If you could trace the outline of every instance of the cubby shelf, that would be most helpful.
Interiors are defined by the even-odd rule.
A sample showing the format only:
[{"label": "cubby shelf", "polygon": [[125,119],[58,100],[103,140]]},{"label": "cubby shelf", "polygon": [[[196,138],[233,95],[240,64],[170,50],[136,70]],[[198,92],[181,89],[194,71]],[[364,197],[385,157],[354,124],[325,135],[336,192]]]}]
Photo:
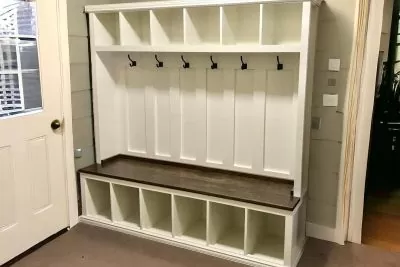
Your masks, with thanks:
[{"label": "cubby shelf", "polygon": [[124,186],[113,184],[112,187],[113,191],[112,192],[112,220],[116,223],[133,227],[140,227],[140,219],[139,196],[139,190],[136,188]]},{"label": "cubby shelf", "polygon": [[268,263],[284,266],[285,256],[285,241],[301,238],[305,233],[296,231],[296,236],[288,237],[284,233],[293,233],[286,228],[298,224],[296,220],[292,224],[286,225],[286,219],[297,220],[298,208],[292,212],[284,211],[280,214],[275,214],[278,210],[272,209],[273,213],[269,213],[270,209],[260,206],[199,195],[186,192],[151,186],[123,181],[122,183],[114,179],[98,176],[89,175],[81,173],[81,183],[85,190],[82,201],[83,207],[82,219],[102,223],[166,240],[223,253],[227,255],[243,257],[252,263]]},{"label": "cubby shelf", "polygon": [[150,52],[232,52],[250,52],[254,53],[277,52],[299,52],[301,41],[302,9],[302,3],[273,4],[275,3],[261,4],[256,4],[176,8],[162,8],[150,10],[136,10],[136,9],[93,14],[92,22],[95,35],[94,41],[95,51],[106,51],[110,52],[123,51]]},{"label": "cubby shelf", "polygon": [[86,214],[91,217],[98,218],[96,219],[102,220],[111,221],[111,212],[110,189],[110,184],[107,182],[98,181],[98,180],[87,179],[85,185],[86,210]]},{"label": "cubby shelf", "polygon": [[146,190],[142,190],[142,208],[143,206],[142,215],[142,228],[154,233],[163,235],[172,236],[171,206],[171,195],[163,193],[152,191]]}]

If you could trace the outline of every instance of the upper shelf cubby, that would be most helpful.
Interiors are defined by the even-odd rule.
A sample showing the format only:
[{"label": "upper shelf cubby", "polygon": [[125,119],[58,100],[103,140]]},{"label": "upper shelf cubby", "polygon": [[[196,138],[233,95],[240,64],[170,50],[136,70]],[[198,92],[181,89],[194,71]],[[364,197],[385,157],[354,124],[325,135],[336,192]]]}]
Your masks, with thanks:
[{"label": "upper shelf cubby", "polygon": [[295,44],[299,44],[301,40],[302,11],[302,4],[287,4],[261,4],[261,30],[262,28],[261,37],[261,45],[276,45]]},{"label": "upper shelf cubby", "polygon": [[151,35],[152,45],[160,46],[161,45],[179,45],[183,44],[184,40],[183,21],[183,9],[178,8],[174,9],[159,9],[151,11]]},{"label": "upper shelf cubby", "polygon": [[258,53],[269,52],[273,53],[280,52],[300,52],[301,44],[301,31],[302,27],[304,2],[312,2],[317,4],[318,0],[305,0],[301,1],[287,0],[252,0],[248,1],[236,0],[217,0],[212,2],[204,1],[173,0],[169,1],[132,3],[110,5],[88,6],[86,10],[93,13],[91,22],[93,24],[91,33],[96,51],[157,52],[208,52],[212,53],[237,52],[247,52]]},{"label": "upper shelf cubby", "polygon": [[150,11],[138,11],[136,12],[120,12],[120,29],[121,45],[151,45],[150,32]]},{"label": "upper shelf cubby", "polygon": [[185,9],[185,16],[184,20],[185,30],[185,44],[192,45],[220,45],[220,7],[200,7],[198,8],[189,8]]},{"label": "upper shelf cubby", "polygon": [[93,28],[94,32],[94,41],[96,45],[116,45],[120,44],[119,28],[119,24],[118,13],[99,13],[95,15]]},{"label": "upper shelf cubby", "polygon": [[225,45],[244,45],[242,44],[251,45],[260,45],[260,35],[259,31],[260,27],[260,4],[253,4],[251,5],[227,6],[222,8],[222,43]]}]

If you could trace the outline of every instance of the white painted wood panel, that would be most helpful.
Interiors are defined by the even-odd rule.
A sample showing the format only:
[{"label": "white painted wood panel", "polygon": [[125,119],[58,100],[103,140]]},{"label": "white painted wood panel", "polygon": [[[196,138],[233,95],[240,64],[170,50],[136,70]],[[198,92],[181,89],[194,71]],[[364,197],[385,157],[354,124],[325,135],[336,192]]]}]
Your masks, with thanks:
[{"label": "white painted wood panel", "polygon": [[145,154],[147,151],[146,128],[146,88],[148,84],[149,80],[148,81],[149,74],[147,70],[140,68],[127,69],[126,81],[126,85],[127,95],[126,99],[127,107],[127,121],[128,119],[127,128],[128,133],[127,135],[128,151],[136,153],[141,153]]},{"label": "white painted wood panel", "polygon": [[266,72],[263,70],[248,70],[246,71],[236,70],[235,91],[235,110],[234,153],[234,165],[237,167],[242,168],[262,170],[263,148],[264,117],[266,78]]},{"label": "white painted wood panel", "polygon": [[295,138],[294,133],[295,126],[294,113],[294,106],[296,85],[294,83],[295,74],[291,71],[281,70],[283,71],[269,71],[267,75],[267,86],[265,112],[265,128],[264,159],[264,168],[268,170],[290,174],[290,170],[292,166],[293,155]]},{"label": "white painted wood panel", "polygon": [[15,177],[13,172],[14,166],[14,160],[11,146],[7,146],[3,147],[0,147],[0,203],[4,203],[0,207],[0,231],[2,231],[16,223],[17,219],[16,198],[16,182]]},{"label": "white painted wood panel", "polygon": [[179,72],[177,69],[161,68],[152,72],[152,79],[154,108],[153,112],[154,119],[153,123],[154,123],[155,150],[155,155],[163,157],[170,157],[173,155],[173,151],[175,147],[171,147],[173,138],[172,133],[174,129],[173,126],[178,118],[179,114],[172,113],[172,109],[177,106],[171,105],[171,97],[175,96],[179,86]]},{"label": "white painted wood panel", "polygon": [[48,161],[48,146],[47,141],[45,136],[32,139],[27,141],[27,150],[29,157],[29,180],[31,184],[31,203],[30,201],[31,208],[34,213],[39,212],[43,210],[51,205],[50,179],[48,171],[49,162]]},{"label": "white painted wood panel", "polygon": [[204,162],[205,134],[205,120],[206,98],[206,70],[198,69],[181,69],[180,72],[180,110],[179,110],[181,118],[181,150],[180,158],[187,160],[196,160]]},{"label": "white painted wood panel", "polygon": [[234,70],[208,70],[207,73],[207,162],[217,164],[228,166],[233,166],[233,145],[234,113],[234,88],[235,74]]}]

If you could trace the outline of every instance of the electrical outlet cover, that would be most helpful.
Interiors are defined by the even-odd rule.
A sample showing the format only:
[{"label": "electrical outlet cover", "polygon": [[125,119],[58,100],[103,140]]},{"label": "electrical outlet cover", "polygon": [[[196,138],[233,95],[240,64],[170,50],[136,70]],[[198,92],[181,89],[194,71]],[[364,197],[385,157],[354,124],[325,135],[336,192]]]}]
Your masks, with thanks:
[{"label": "electrical outlet cover", "polygon": [[340,70],[340,59],[329,59],[329,63],[328,70],[331,71],[339,72]]},{"label": "electrical outlet cover", "polygon": [[323,94],[323,106],[326,107],[337,107],[338,105],[338,94]]}]

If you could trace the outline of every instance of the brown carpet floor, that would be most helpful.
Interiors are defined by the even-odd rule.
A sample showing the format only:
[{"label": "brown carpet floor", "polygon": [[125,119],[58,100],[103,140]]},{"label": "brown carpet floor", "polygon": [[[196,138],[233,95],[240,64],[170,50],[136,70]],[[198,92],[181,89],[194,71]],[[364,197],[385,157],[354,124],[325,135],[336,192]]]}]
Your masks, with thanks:
[{"label": "brown carpet floor", "polygon": [[[190,266],[200,267],[204,266],[211,267],[238,267],[243,265],[179,248],[100,228],[83,224],[79,224],[68,232],[51,241],[11,266],[16,267],[62,267],[71,266],[78,267],[82,266],[93,267],[117,266],[122,267],[126,266],[141,267],[182,267]],[[383,250],[365,246],[353,245],[340,246],[332,243],[313,239],[309,239],[304,254],[298,267],[348,267],[352,266],[361,267],[400,267],[400,254],[389,252]]]}]

